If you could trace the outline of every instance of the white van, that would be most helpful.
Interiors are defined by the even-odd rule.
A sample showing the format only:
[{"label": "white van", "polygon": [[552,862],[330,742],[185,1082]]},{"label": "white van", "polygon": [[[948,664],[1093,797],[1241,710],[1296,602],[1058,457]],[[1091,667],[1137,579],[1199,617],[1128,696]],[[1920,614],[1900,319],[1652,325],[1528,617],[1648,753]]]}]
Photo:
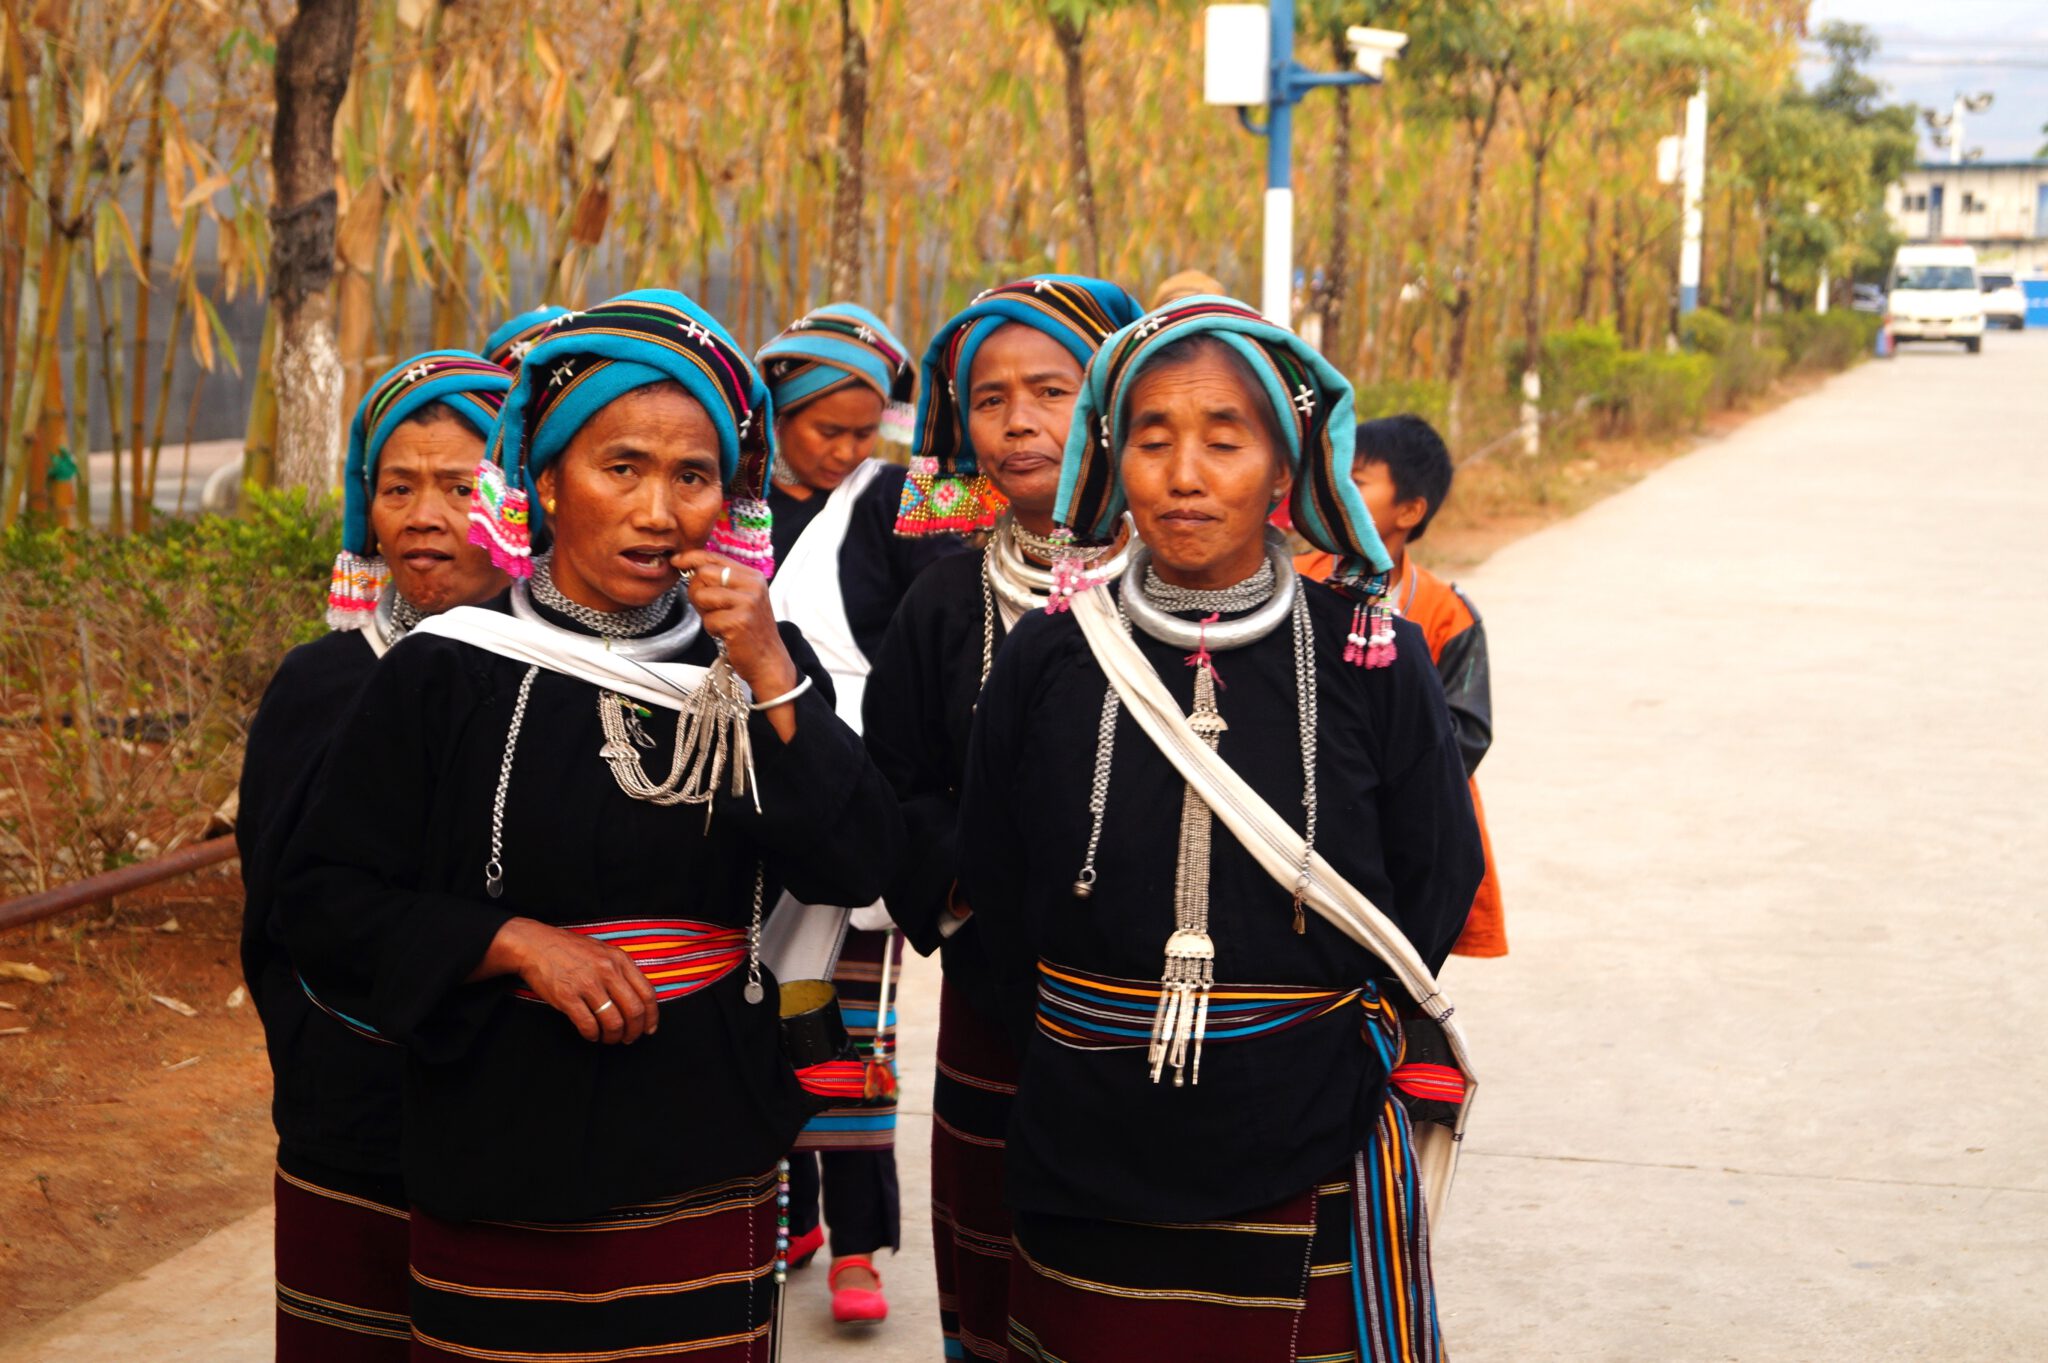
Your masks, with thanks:
[{"label": "white van", "polygon": [[1982,297],[1978,287],[1976,250],[1966,245],[1909,245],[1899,248],[1893,264],[1887,310],[1888,326],[1895,341],[1960,341],[1971,354],[1980,352],[1985,321]]}]

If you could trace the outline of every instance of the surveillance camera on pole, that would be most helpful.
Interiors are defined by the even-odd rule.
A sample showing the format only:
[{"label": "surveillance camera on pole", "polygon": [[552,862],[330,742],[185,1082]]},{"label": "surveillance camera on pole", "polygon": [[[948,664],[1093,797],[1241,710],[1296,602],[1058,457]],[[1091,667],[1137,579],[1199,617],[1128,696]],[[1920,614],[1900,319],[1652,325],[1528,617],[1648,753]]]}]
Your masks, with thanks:
[{"label": "surveillance camera on pole", "polygon": [[[1275,325],[1291,326],[1293,221],[1291,178],[1292,107],[1310,90],[1320,86],[1377,84],[1383,79],[1386,63],[1408,45],[1406,34],[1364,27],[1348,28],[1347,41],[1353,52],[1355,72],[1315,72],[1294,61],[1294,0],[1269,5],[1243,4],[1210,5],[1205,10],[1204,102],[1236,109],[1246,129],[1268,139],[1261,310]],[[1263,127],[1252,119],[1252,110],[1262,104],[1268,112]]]},{"label": "surveillance camera on pole", "polygon": [[1358,72],[1376,81],[1384,80],[1386,62],[1398,57],[1408,45],[1409,39],[1405,33],[1362,26],[1351,26],[1346,29],[1346,41],[1353,54],[1353,63]]}]

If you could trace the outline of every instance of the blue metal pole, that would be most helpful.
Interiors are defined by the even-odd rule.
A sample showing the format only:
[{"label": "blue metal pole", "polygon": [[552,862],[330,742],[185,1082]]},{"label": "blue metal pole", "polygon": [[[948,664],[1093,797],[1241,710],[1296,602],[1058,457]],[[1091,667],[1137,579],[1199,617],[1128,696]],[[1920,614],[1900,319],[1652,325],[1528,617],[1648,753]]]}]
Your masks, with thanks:
[{"label": "blue metal pole", "polygon": [[1294,54],[1294,0],[1269,0],[1271,46],[1267,138],[1267,179],[1264,209],[1264,230],[1261,309],[1268,319],[1281,326],[1291,326],[1293,221],[1291,178],[1292,108],[1297,95],[1293,84]]}]

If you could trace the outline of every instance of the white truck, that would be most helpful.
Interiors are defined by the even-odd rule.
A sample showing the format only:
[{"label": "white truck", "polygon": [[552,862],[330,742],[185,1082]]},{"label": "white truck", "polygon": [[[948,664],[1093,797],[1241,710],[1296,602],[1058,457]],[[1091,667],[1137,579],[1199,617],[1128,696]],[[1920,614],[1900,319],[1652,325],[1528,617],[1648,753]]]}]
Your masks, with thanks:
[{"label": "white truck", "polygon": [[1887,324],[1894,341],[1958,341],[1972,354],[1980,352],[1985,325],[1983,298],[1979,290],[1976,251],[1968,245],[1909,245],[1899,248],[1891,272],[1891,287],[1887,302]]}]

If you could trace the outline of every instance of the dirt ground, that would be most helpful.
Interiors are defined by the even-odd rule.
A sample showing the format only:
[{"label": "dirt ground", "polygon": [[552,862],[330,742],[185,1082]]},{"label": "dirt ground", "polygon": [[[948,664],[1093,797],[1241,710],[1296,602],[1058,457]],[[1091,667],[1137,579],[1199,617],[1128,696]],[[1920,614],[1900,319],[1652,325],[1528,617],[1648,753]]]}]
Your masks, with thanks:
[{"label": "dirt ground", "polygon": [[[274,1144],[268,1120],[269,1074],[254,1008],[238,997],[240,888],[236,865],[230,865],[122,898],[112,914],[88,910],[0,935],[0,963],[28,963],[52,974],[49,985],[0,977],[0,1033],[28,1029],[0,1037],[0,1338],[48,1318],[121,1283],[265,1201]],[[151,997],[170,998],[196,1011],[188,1018]]]}]

